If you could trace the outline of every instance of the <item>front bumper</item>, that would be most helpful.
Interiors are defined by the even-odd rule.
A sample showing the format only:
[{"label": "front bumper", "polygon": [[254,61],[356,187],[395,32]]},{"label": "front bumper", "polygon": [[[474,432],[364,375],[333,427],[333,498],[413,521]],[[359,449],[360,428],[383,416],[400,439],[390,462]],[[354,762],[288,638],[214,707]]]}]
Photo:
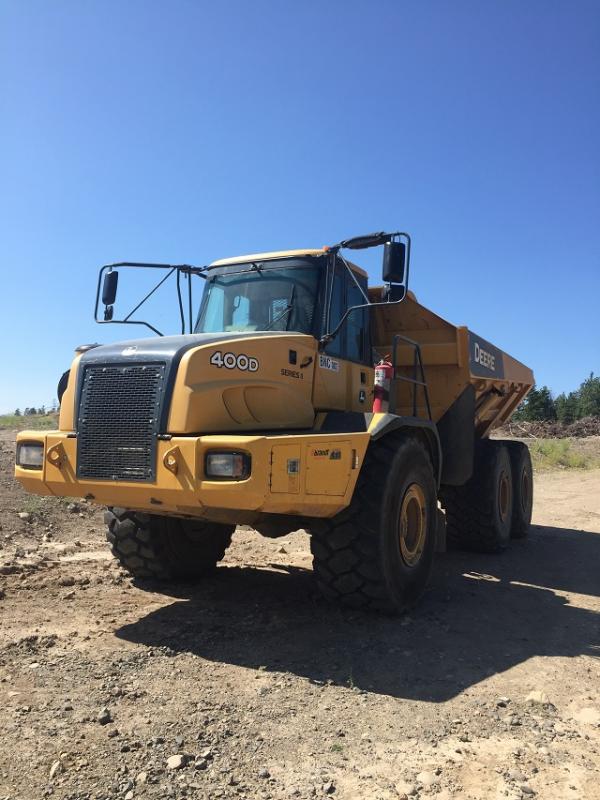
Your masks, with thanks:
[{"label": "front bumper", "polygon": [[[370,438],[369,433],[233,436],[229,435],[177,436],[157,442],[156,477],[152,482],[133,482],[77,478],[77,440],[75,435],[60,431],[21,431],[16,442],[38,442],[45,448],[42,469],[28,469],[15,465],[15,476],[27,491],[37,494],[87,498],[94,503],[156,513],[187,515],[219,522],[253,522],[261,513],[319,517],[331,517],[349,505]],[[240,481],[208,479],[204,473],[205,455],[210,450],[235,450],[250,454],[252,467],[250,477]]]}]

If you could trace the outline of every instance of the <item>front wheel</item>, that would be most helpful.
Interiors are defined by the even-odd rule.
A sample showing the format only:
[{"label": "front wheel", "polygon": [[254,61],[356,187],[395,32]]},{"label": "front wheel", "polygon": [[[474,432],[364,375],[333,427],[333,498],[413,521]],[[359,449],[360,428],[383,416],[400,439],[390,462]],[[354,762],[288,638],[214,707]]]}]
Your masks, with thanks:
[{"label": "front wheel", "polygon": [[389,613],[398,613],[413,605],[422,593],[430,576],[436,544],[436,485],[433,469],[427,448],[421,440],[412,436],[392,434],[382,440],[370,444],[350,506],[331,520],[315,520],[309,526],[315,576],[319,587],[324,595],[350,606],[377,610]]},{"label": "front wheel", "polygon": [[174,517],[144,514],[114,507],[105,511],[105,521],[108,527],[107,536],[113,555],[130,574],[137,578],[154,578],[159,580],[175,582],[179,581],[194,582],[213,571],[229,546],[235,526]]}]

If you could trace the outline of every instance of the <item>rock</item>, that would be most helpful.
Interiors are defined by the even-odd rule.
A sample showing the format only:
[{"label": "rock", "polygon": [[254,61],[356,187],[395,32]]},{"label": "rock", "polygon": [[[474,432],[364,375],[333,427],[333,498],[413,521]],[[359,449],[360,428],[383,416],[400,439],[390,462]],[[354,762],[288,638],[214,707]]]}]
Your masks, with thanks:
[{"label": "rock", "polygon": [[507,773],[507,777],[512,781],[518,781],[523,782],[526,780],[526,776],[518,769],[510,769]]},{"label": "rock", "polygon": [[64,771],[63,763],[59,760],[57,760],[52,763],[50,770],[49,775],[50,780],[52,780],[60,773]]},{"label": "rock", "polygon": [[323,786],[323,792],[328,795],[334,794],[336,790],[336,787],[333,781],[327,781]]},{"label": "rock", "polygon": [[520,785],[519,783],[519,788],[523,794],[528,796],[532,796],[536,794],[534,790],[527,784],[523,783],[521,783]]},{"label": "rock", "polygon": [[209,747],[203,750],[199,753],[199,757],[202,759],[212,759],[214,754],[213,753],[212,749]]},{"label": "rock", "polygon": [[103,707],[98,714],[96,718],[97,722],[102,725],[106,725],[112,721],[112,716],[110,711],[107,707]]},{"label": "rock", "polygon": [[69,503],[66,507],[67,511],[71,513],[78,513],[79,511],[79,507],[77,504],[73,503]]},{"label": "rock", "polygon": [[202,758],[197,758],[195,761],[194,765],[195,769],[200,770],[206,770],[208,766],[208,763],[206,759]]},{"label": "rock", "polygon": [[5,598],[6,596],[6,594],[4,590],[2,589],[0,589],[0,600]]},{"label": "rock", "polygon": [[258,777],[262,779],[267,779],[270,777],[270,773],[268,769],[264,768],[261,768],[258,773]]},{"label": "rock", "polygon": [[429,787],[436,783],[436,777],[434,773],[428,771],[424,771],[417,774],[416,778],[417,782],[422,784],[424,786]]},{"label": "rock", "polygon": [[75,578],[72,576],[64,576],[60,578],[58,582],[59,586],[66,587],[70,587],[75,585]]},{"label": "rock", "polygon": [[549,697],[544,691],[540,690],[533,690],[528,694],[526,698],[526,702],[531,704],[546,705],[550,704]]},{"label": "rock", "polygon": [[417,789],[415,785],[405,781],[401,781],[395,784],[395,788],[401,800],[404,798],[406,799],[413,796],[417,795]]},{"label": "rock", "polygon": [[188,760],[187,756],[183,754],[176,754],[169,757],[166,763],[168,769],[173,770],[177,770],[183,768],[186,764]]},{"label": "rock", "polygon": [[124,800],[133,800],[134,796],[134,794],[133,790],[129,790],[124,796]]},{"label": "rock", "polygon": [[26,522],[30,522],[32,518],[32,515],[28,512],[18,512],[18,517],[22,520]]},{"label": "rock", "polygon": [[139,785],[144,785],[147,781],[148,775],[146,771],[142,771],[137,774],[137,775],[135,779],[135,783]]}]

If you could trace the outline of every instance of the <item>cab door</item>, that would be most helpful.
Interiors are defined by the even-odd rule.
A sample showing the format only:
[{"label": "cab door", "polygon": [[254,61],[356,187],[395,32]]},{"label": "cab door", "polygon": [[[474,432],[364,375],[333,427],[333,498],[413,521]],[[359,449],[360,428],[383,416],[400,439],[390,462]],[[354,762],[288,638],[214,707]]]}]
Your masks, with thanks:
[{"label": "cab door", "polygon": [[[315,409],[366,412],[371,410],[373,377],[368,309],[361,309],[350,314],[336,337],[316,357],[313,399]],[[347,308],[365,303],[364,296],[343,264],[338,263],[335,268],[329,301],[329,330],[333,330],[341,319]],[[356,278],[362,289],[367,293],[367,281],[365,277],[355,273]]]}]

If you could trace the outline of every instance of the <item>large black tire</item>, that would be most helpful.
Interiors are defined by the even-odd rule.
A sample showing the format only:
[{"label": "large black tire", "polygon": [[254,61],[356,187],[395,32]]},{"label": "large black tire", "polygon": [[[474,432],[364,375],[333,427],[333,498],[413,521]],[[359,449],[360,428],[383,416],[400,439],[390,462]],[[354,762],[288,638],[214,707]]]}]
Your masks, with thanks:
[{"label": "large black tire", "polygon": [[430,576],[436,544],[436,483],[429,453],[424,443],[414,436],[392,434],[369,445],[350,506],[332,519],[312,521],[309,526],[315,578],[324,596],[355,608],[371,609],[388,613],[398,613],[413,605],[422,593]]},{"label": "large black tire", "polygon": [[511,475],[511,463],[508,451],[503,442],[486,440],[477,443],[473,475],[465,485],[456,487],[444,486],[440,492],[440,499],[446,514],[447,543],[458,548],[491,553],[500,552],[508,546],[511,534],[513,499],[513,487]]},{"label": "large black tire", "polygon": [[524,443],[515,441],[504,442],[509,452],[511,464],[513,488],[513,506],[512,515],[511,538],[517,539],[524,538],[528,535],[530,528],[533,504],[533,471],[530,453],[528,448]]},{"label": "large black tire", "polygon": [[114,507],[105,511],[105,521],[108,526],[107,537],[113,554],[127,571],[136,578],[150,578],[172,582],[182,581],[194,582],[212,572],[223,557],[230,543],[235,526],[212,523],[174,517],[144,514]]}]

